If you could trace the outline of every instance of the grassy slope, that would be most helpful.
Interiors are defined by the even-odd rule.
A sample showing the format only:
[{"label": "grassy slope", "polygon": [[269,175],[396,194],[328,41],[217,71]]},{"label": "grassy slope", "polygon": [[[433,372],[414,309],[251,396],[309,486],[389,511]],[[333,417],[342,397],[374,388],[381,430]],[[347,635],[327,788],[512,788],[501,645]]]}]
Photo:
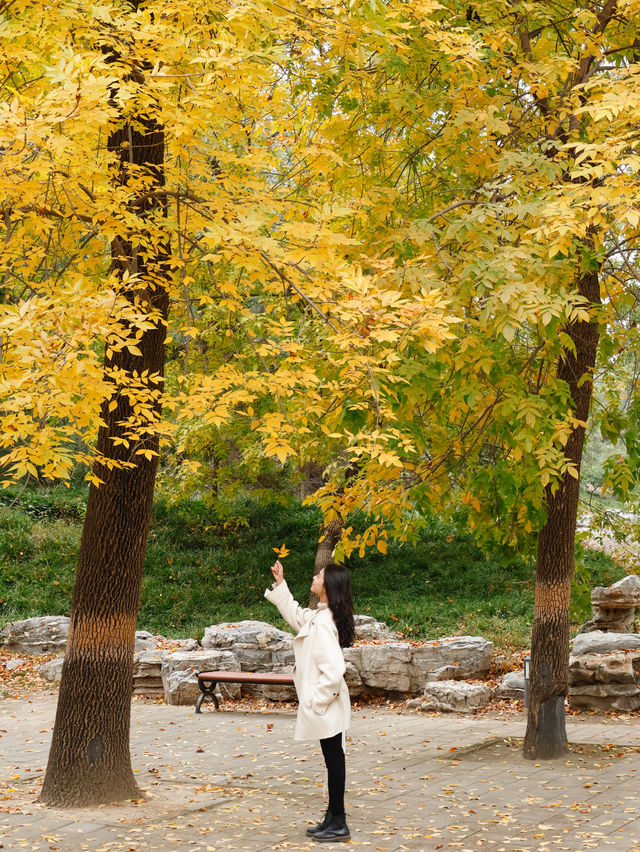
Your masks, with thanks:
[{"label": "grassy slope", "polygon": [[[285,574],[294,593],[302,603],[307,599],[318,531],[318,515],[296,503],[287,507],[246,502],[236,508],[246,523],[227,523],[212,516],[202,504],[192,502],[169,508],[156,504],[148,547],[139,620],[140,627],[170,636],[201,636],[207,624],[253,618],[283,625],[274,609],[261,597],[270,577],[269,566],[275,557],[271,547],[285,542],[292,553],[285,561]],[[434,522],[421,536],[417,546],[392,545],[386,558],[376,552],[351,562],[356,612],[371,614],[414,639],[466,633],[491,638],[502,651],[511,651],[528,646],[533,605],[533,570],[519,560],[506,568],[481,554],[470,537]],[[25,492],[13,508],[0,507],[0,623],[40,614],[64,614],[68,612],[84,506],[84,494],[58,489]],[[626,573],[605,557],[591,553],[586,560],[591,585],[608,585]],[[8,504],[6,492],[0,499]]]}]

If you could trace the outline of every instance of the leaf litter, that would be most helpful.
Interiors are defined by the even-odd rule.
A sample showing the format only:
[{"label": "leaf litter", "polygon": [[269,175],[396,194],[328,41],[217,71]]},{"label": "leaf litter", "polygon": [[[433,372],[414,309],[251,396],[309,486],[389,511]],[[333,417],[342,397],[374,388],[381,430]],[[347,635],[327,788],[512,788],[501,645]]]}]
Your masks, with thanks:
[{"label": "leaf litter", "polygon": [[[471,731],[475,720],[522,727],[521,702],[501,702],[490,712],[469,714],[453,741],[433,728],[443,720],[441,714],[408,712],[404,700],[381,696],[354,701],[354,735],[349,738],[347,796],[353,845],[381,852],[442,849],[578,850],[608,848],[640,851],[640,832],[634,826],[639,747],[612,742],[575,744],[564,762],[545,764],[523,761],[517,737],[480,737],[482,742],[466,749],[459,731]],[[192,708],[180,708],[185,718],[156,717],[151,738],[147,733],[143,752],[133,755],[143,799],[74,813],[73,820],[102,826],[94,837],[72,838],[58,826],[69,823],[69,812],[46,809],[36,803],[47,753],[34,739],[49,736],[52,718],[24,737],[24,753],[4,775],[0,796],[0,838],[11,830],[11,848],[101,852],[174,849],[181,845],[198,850],[308,850],[319,846],[306,840],[304,829],[322,814],[326,792],[321,758],[312,744],[294,748],[290,738],[296,703],[245,697],[202,713],[204,729],[191,730]],[[0,708],[5,710],[17,700],[34,703],[55,693],[34,669],[50,655],[21,664],[0,678],[7,691]],[[161,700],[136,696],[131,710],[153,714]],[[4,722],[0,737],[15,735]],[[37,754],[37,761],[26,767],[31,750]],[[0,655],[0,672],[11,654]],[[624,714],[622,721],[634,722],[635,714]],[[367,735],[356,735],[366,725]]]}]

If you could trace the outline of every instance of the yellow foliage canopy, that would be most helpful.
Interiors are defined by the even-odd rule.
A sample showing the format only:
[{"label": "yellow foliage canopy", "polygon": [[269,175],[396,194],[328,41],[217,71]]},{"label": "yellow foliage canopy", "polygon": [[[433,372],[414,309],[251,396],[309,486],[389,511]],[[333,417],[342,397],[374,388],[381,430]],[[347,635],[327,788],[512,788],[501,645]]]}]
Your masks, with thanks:
[{"label": "yellow foliage canopy", "polygon": [[[470,19],[461,4],[428,0],[305,0],[301,2],[148,0],[134,13],[118,4],[52,0],[44,17],[32,0],[16,0],[1,14],[8,66],[0,94],[0,201],[3,215],[0,392],[0,445],[5,483],[28,475],[65,479],[77,461],[90,462],[100,408],[126,393],[134,404],[130,441],[151,428],[168,440],[232,423],[277,462],[320,460],[327,468],[327,485],[317,495],[327,518],[363,507],[373,516],[371,529],[344,546],[385,546],[384,526],[401,536],[409,514],[427,503],[439,505],[454,486],[479,524],[499,515],[507,541],[539,522],[544,485],[568,469],[562,450],[573,427],[566,389],[553,380],[553,364],[572,345],[565,329],[576,320],[597,316],[576,290],[577,275],[590,264],[602,271],[607,300],[596,318],[621,332],[630,279],[618,271],[632,260],[638,241],[637,172],[638,71],[631,48],[638,29],[638,2],[618,3],[615,17],[564,2],[485,3]],[[153,320],[123,296],[136,285],[136,269],[119,281],[110,272],[109,243],[132,236],[151,254],[168,236],[172,271],[169,364],[166,387],[155,377],[103,373],[104,351],[125,347],[134,352],[139,333]],[[167,217],[140,217],[134,203],[150,191],[148,180],[132,171],[124,189],[114,190],[106,141],[116,122],[143,112],[164,125]],[[166,418],[158,420],[152,404],[161,394]],[[183,476],[200,475],[187,457]],[[503,489],[501,506],[493,500],[497,480]]]}]

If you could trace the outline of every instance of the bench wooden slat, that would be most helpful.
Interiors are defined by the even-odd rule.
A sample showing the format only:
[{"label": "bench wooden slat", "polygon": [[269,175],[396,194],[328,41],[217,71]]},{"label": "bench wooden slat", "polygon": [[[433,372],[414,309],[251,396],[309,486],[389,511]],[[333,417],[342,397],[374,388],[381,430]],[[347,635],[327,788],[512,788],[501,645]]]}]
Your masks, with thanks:
[{"label": "bench wooden slat", "polygon": [[293,675],[289,673],[257,672],[258,673],[233,671],[212,671],[198,673],[198,679],[207,682],[215,681],[218,682],[225,682],[275,684],[279,684],[294,685]]},{"label": "bench wooden slat", "polygon": [[222,682],[227,683],[241,683],[287,685],[294,685],[294,679],[292,673],[224,671],[210,671],[206,672],[199,672],[197,676],[199,686],[201,693],[196,702],[196,713],[200,713],[202,703],[205,698],[212,698],[217,709],[219,709],[219,703],[214,691],[217,684]]}]

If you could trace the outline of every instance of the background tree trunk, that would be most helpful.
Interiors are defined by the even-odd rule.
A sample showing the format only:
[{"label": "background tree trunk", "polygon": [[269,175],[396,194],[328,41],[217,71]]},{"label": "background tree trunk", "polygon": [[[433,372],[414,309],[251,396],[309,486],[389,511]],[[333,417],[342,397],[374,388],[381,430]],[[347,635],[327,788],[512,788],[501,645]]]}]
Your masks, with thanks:
[{"label": "background tree trunk", "polygon": [[[574,464],[578,478],[565,474],[554,493],[547,487],[547,519],[538,539],[534,617],[532,633],[529,704],[523,756],[533,759],[549,759],[565,754],[568,749],[565,725],[564,701],[568,690],[569,614],[571,583],[574,567],[575,535],[579,495],[579,477],[586,427],[593,387],[592,376],[596,361],[599,338],[598,318],[592,316],[589,322],[575,322],[566,329],[576,351],[565,349],[556,374],[570,386],[574,416],[581,424],[574,428],[565,448],[565,456]],[[578,139],[586,129],[581,118],[570,112],[552,114],[547,96],[535,99],[548,128],[554,128],[545,152],[547,156],[555,157],[555,142],[567,143],[570,138]],[[578,291],[593,308],[601,305],[599,271],[581,272],[578,282]],[[599,39],[616,16],[618,9],[617,0],[608,0],[592,10],[596,19],[591,32]],[[575,71],[569,82],[573,89],[580,87],[590,78],[597,56],[588,52],[577,55]],[[521,32],[521,45],[531,59],[531,34],[525,24]],[[593,260],[593,247],[588,231],[583,246]],[[572,182],[587,185],[585,178],[575,177]],[[559,93],[558,104],[564,104],[564,94]]]},{"label": "background tree trunk", "polygon": [[[344,523],[343,519],[340,517],[332,520],[325,528],[317,548],[314,567],[314,576],[318,574],[324,567],[332,561],[332,557],[333,551],[340,540]],[[316,608],[319,600],[318,596],[314,593],[310,593],[309,608]]]},{"label": "background tree trunk", "polygon": [[[158,440],[151,427],[149,436],[132,440],[129,446],[112,442],[127,432],[122,423],[133,414],[130,398],[114,389],[115,410],[106,401],[100,414],[104,423],[98,434],[98,452],[118,462],[135,462],[135,467],[108,467],[98,463],[93,471],[104,483],[90,488],[71,609],[70,628],[64,662],[52,744],[40,800],[54,806],[92,805],[140,796],[130,762],[129,737],[134,642],[141,579],[151,512],[157,462]],[[144,332],[137,343],[140,356],[125,348],[105,358],[106,376],[114,368],[132,373],[163,376],[168,295],[164,285],[166,274],[166,244],[158,248],[158,230],[145,231],[144,219],[166,215],[166,201],[158,190],[164,187],[164,130],[153,117],[136,116],[111,133],[109,148],[116,153],[115,182],[125,187],[129,178],[142,177],[149,192],[128,208],[143,222],[138,233],[112,243],[112,269],[136,271],[135,287],[124,281],[125,295],[140,310],[154,317],[155,327]],[[148,382],[148,392],[155,394],[154,413],[159,417],[162,382]],[[136,453],[141,449],[154,452],[150,459]]]},{"label": "background tree trunk", "polygon": [[[523,756],[532,759],[549,759],[566,754],[568,747],[565,725],[565,697],[568,689],[569,617],[571,583],[574,566],[575,535],[579,493],[579,480],[566,472],[555,492],[547,487],[547,519],[538,539],[534,617],[532,632],[529,704]],[[599,335],[597,318],[587,322],[578,322],[566,329],[575,346],[575,353],[566,350],[558,368],[558,377],[569,384],[574,405],[574,417],[583,424],[587,421],[592,391],[592,377],[596,359]],[[565,448],[566,458],[572,462],[579,474],[585,435],[585,425],[578,425],[573,430]],[[598,272],[582,275],[579,284],[579,291],[593,306],[601,304]]]}]

